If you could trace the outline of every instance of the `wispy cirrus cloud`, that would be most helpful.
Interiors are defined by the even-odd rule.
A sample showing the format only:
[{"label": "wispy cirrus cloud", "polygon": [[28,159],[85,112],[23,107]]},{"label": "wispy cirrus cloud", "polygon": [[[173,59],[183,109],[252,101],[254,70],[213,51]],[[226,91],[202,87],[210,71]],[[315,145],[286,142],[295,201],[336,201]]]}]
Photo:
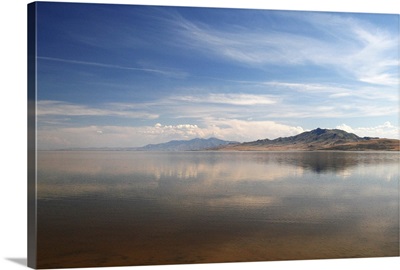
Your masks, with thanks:
[{"label": "wispy cirrus cloud", "polygon": [[361,100],[382,100],[390,102],[398,102],[399,99],[398,94],[392,87],[378,86],[367,86],[338,84],[320,83],[313,83],[291,82],[273,81],[268,82],[263,82],[262,84],[273,89],[281,90],[283,93],[287,91],[291,91],[292,93],[305,94],[313,94],[320,95],[321,99],[331,98],[356,97]]},{"label": "wispy cirrus cloud", "polygon": [[306,16],[293,13],[281,13],[289,20],[296,21],[301,25],[308,29],[308,34],[291,32],[280,29],[272,29],[262,30],[256,27],[252,28],[240,26],[236,27],[232,26],[228,29],[221,29],[213,28],[204,23],[198,23],[187,20],[177,14],[173,23],[177,26],[178,34],[182,36],[181,44],[187,47],[246,65],[262,67],[266,65],[290,66],[311,65],[328,67],[345,77],[350,77],[359,82],[382,85],[396,85],[398,73],[397,67],[399,63],[397,49],[398,43],[397,32],[393,33],[360,19],[350,18],[345,15],[340,15],[325,13],[313,13]]},{"label": "wispy cirrus cloud", "polygon": [[307,118],[311,119],[347,117],[360,118],[382,116],[392,117],[398,113],[398,100],[397,92],[392,89],[369,87],[354,87],[343,85],[329,85],[300,83],[268,82],[263,84],[266,92],[273,92],[273,95],[257,94],[230,94],[212,93],[200,95],[175,95],[159,101],[158,108],[168,112],[171,117],[202,119],[206,117],[261,120],[295,119],[299,120]]},{"label": "wispy cirrus cloud", "polygon": [[384,91],[374,88],[352,89],[347,86],[277,82],[264,83],[267,88],[273,88],[275,93],[279,94],[211,93],[201,94],[202,89],[197,89],[198,94],[186,95],[178,94],[160,97],[156,97],[152,100],[138,103],[132,102],[109,102],[93,104],[80,104],[62,101],[50,100],[44,100],[38,101],[38,115],[41,123],[57,123],[66,118],[84,116],[101,118],[106,117],[108,123],[118,118],[148,120],[152,120],[160,118],[174,122],[178,119],[191,119],[196,122],[211,118],[237,119],[253,121],[279,121],[283,119],[299,120],[307,118],[311,119],[347,117],[376,117],[387,116],[392,117],[398,113],[398,97],[394,91]]},{"label": "wispy cirrus cloud", "polygon": [[184,72],[176,70],[168,69],[158,69],[152,68],[136,67],[124,66],[112,64],[108,64],[95,62],[75,60],[58,58],[41,56],[36,57],[40,60],[52,61],[65,63],[69,64],[82,65],[98,67],[104,68],[115,69],[125,70],[136,71],[148,72],[170,77],[184,77],[188,75]]}]

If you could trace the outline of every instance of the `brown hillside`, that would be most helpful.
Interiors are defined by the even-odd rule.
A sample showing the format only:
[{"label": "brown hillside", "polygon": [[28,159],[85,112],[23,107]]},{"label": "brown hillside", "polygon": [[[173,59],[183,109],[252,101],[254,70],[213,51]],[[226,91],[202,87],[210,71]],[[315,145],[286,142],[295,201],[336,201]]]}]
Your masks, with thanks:
[{"label": "brown hillside", "polygon": [[360,151],[400,151],[400,140],[392,139],[385,139],[366,137],[360,137],[355,134],[336,129],[322,129],[318,128],[314,130],[305,132],[295,136],[279,138],[272,140],[266,139],[243,143],[225,145],[213,149],[213,150],[232,151],[304,151],[327,150]]}]

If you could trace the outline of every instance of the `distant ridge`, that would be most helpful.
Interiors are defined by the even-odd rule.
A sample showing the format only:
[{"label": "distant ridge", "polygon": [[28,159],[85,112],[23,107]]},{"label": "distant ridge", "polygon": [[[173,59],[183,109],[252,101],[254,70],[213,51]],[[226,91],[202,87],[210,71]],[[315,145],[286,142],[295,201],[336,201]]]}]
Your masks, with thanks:
[{"label": "distant ridge", "polygon": [[173,140],[168,142],[157,144],[151,144],[141,147],[121,147],[79,148],[58,149],[62,151],[198,151],[203,150],[226,151],[302,151],[325,150],[363,151],[400,151],[400,140],[394,139],[384,139],[376,137],[360,137],[355,134],[338,129],[324,129],[318,128],[313,130],[304,132],[295,136],[285,137],[281,137],[274,139],[261,139],[256,141],[240,143],[233,141],[226,141],[212,137],[207,139],[199,138],[188,140]]},{"label": "distant ridge", "polygon": [[297,150],[346,150],[350,151],[373,150],[384,150],[399,151],[399,140],[391,139],[382,139],[375,137],[360,137],[354,134],[338,129],[324,129],[318,128],[311,131],[304,132],[295,136],[285,137],[281,137],[273,140],[265,139],[233,145],[223,146],[214,150],[228,150],[251,151],[274,151]]},{"label": "distant ridge", "polygon": [[231,144],[237,144],[237,142],[230,141],[226,141],[211,137],[212,138],[205,139],[201,138],[197,138],[189,140],[173,140],[165,143],[155,144],[151,144],[141,147],[136,148],[135,150],[140,151],[193,151],[206,150],[210,149]]}]

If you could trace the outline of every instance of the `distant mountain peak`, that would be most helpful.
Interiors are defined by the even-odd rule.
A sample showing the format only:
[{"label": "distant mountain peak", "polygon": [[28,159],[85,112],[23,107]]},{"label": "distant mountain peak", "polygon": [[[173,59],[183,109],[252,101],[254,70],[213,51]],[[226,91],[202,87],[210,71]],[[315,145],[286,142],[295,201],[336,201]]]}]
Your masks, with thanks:
[{"label": "distant mountain peak", "polygon": [[168,142],[164,143],[156,144],[149,144],[142,147],[136,148],[136,150],[143,151],[192,151],[205,150],[226,145],[236,143],[238,142],[228,141],[222,140],[214,137],[206,138],[196,138],[189,140],[172,140]]},{"label": "distant mountain peak", "polygon": [[286,137],[281,137],[274,139],[262,139],[255,141],[232,145],[223,146],[219,148],[220,150],[263,151],[309,150],[395,150],[399,148],[399,140],[392,140],[367,137],[360,137],[353,133],[351,133],[338,129],[324,129],[319,127],[310,131],[306,131],[294,136]]},{"label": "distant mountain peak", "polygon": [[318,128],[315,129],[311,131],[310,132],[314,134],[320,135],[327,132],[327,129],[322,129],[318,127]]}]

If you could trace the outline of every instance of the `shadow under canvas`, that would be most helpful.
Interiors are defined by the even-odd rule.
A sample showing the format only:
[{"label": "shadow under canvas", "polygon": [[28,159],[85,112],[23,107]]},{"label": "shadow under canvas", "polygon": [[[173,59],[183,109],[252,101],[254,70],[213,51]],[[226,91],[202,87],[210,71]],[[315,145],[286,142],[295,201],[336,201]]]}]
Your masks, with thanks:
[{"label": "shadow under canvas", "polygon": [[10,261],[23,266],[27,266],[27,258],[6,258],[6,260]]}]

